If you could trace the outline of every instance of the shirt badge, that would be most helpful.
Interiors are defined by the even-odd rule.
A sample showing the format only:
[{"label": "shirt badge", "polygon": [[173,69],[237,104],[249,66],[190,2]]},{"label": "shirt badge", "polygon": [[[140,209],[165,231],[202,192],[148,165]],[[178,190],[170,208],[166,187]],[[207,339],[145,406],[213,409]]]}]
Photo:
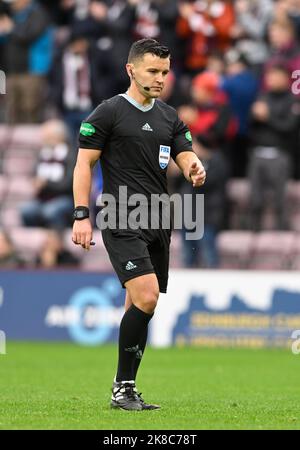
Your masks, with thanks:
[{"label": "shirt badge", "polygon": [[161,168],[161,169],[165,169],[169,163],[171,151],[171,147],[170,146],[160,145],[159,158],[159,164]]}]

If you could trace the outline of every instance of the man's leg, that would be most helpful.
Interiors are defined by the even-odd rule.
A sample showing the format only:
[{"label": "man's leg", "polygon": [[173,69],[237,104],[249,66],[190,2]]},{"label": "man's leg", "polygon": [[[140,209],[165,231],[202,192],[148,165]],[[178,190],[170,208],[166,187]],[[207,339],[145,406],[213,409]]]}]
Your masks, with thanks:
[{"label": "man's leg", "polygon": [[135,378],[139,363],[136,362],[137,355],[140,351],[141,346],[145,347],[148,324],[152,317],[156,306],[159,294],[159,287],[156,275],[152,273],[146,275],[142,275],[126,282],[125,285],[127,291],[125,303],[125,313],[120,325],[119,340],[119,354],[118,369],[115,381],[113,384],[111,406],[115,408],[120,408],[130,410],[151,410],[158,409],[160,406],[145,403],[135,386]]},{"label": "man's leg", "polygon": [[23,118],[23,123],[40,123],[43,118],[43,111],[45,104],[46,97],[45,96],[45,91],[46,81],[44,77],[40,75],[27,74],[20,76],[20,88],[22,92],[22,96],[23,100],[21,105]]},{"label": "man's leg", "polygon": [[[136,351],[136,356],[133,365],[133,374],[134,378],[133,379],[135,380],[137,375],[138,369],[146,346],[148,334],[148,327],[147,327],[139,343],[139,348],[137,352]],[[126,288],[125,307],[125,311],[126,311],[130,308],[132,304],[132,300],[129,293],[127,289]]]},{"label": "man's leg", "polygon": [[19,75],[9,75],[7,78],[7,94],[5,95],[6,117],[6,121],[10,124],[15,124],[20,122],[20,109],[19,105],[22,100],[21,94],[19,86]]},{"label": "man's leg", "polygon": [[71,197],[67,196],[60,196],[49,201],[43,204],[42,213],[43,220],[47,227],[58,229],[64,229],[69,223],[73,208],[73,201]]},{"label": "man's leg", "polygon": [[289,155],[281,152],[279,156],[271,162],[269,169],[270,173],[270,179],[271,185],[273,192],[275,208],[276,218],[276,229],[281,230],[285,230],[289,229],[288,213],[287,208],[287,187],[288,181],[291,175],[291,164]]},{"label": "man's leg", "polygon": [[265,183],[264,170],[264,166],[265,160],[262,158],[253,154],[252,154],[250,158],[249,173],[248,177],[249,177],[251,195],[250,196],[250,228],[254,231],[261,231],[261,219],[264,206]]},{"label": "man's leg", "polygon": [[[120,325],[119,342],[119,356],[118,369],[116,379],[117,382],[127,380],[134,380],[135,376],[134,369],[134,363],[136,358],[136,354],[139,349],[139,343],[144,337],[156,306],[159,294],[159,285],[155,274],[147,274],[135,278],[126,282],[125,285],[128,293],[127,304],[128,308],[124,315]],[[131,302],[130,307],[128,302]]]},{"label": "man's leg", "polygon": [[20,211],[21,218],[24,225],[30,227],[37,227],[42,225],[42,217],[41,215],[42,205],[40,201],[35,199],[28,202],[21,206]]}]

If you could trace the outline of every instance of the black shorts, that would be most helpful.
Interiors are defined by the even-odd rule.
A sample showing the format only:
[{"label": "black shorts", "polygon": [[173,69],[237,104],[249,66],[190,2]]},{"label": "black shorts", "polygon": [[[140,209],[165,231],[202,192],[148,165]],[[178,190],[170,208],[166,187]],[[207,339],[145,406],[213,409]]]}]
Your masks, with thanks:
[{"label": "black shorts", "polygon": [[158,229],[160,230],[142,229],[134,230],[128,229],[124,230],[118,229],[114,230],[108,229],[102,230],[102,235],[103,241],[114,269],[121,283],[123,288],[125,283],[129,280],[145,274],[155,273],[158,280],[160,292],[166,293],[167,289],[169,264],[169,250],[171,233],[170,230]]}]

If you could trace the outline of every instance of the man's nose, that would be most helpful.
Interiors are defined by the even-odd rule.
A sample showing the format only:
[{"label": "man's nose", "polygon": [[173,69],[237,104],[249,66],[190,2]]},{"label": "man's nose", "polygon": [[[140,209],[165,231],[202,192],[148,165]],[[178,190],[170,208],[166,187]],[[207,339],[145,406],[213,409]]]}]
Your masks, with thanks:
[{"label": "man's nose", "polygon": [[164,82],[164,78],[162,74],[162,73],[158,74],[157,75],[156,80],[158,83],[162,83]]}]

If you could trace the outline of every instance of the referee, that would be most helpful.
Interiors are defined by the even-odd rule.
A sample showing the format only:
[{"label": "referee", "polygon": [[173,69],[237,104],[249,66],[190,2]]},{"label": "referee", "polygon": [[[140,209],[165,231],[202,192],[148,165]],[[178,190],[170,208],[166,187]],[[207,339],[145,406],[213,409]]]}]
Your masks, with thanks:
[{"label": "referee", "polygon": [[[89,251],[92,235],[92,229],[88,209],[91,187],[92,169],[100,158],[104,184],[103,193],[112,194],[117,202],[120,186],[126,186],[128,197],[134,194],[143,194],[149,201],[152,194],[168,194],[166,173],[168,162],[171,156],[182,171],[186,179],[196,186],[201,186],[205,180],[205,170],[192,149],[192,140],[188,128],[178,117],[176,110],[158,99],[161,93],[170,68],[170,51],[153,39],[142,39],[134,43],[130,50],[126,69],[131,82],[128,91],[102,102],[91,114],[80,128],[79,147],[77,162],[75,167],[73,188],[75,209],[72,241]],[[160,226],[159,229],[123,229],[102,229],[103,240],[113,266],[123,287],[126,288],[125,312],[120,325],[118,367],[112,389],[111,407],[129,410],[157,410],[160,406],[146,403],[136,389],[135,382],[137,371],[146,345],[148,325],[154,313],[160,292],[165,293],[167,289],[169,258],[169,250],[171,231]]]}]

